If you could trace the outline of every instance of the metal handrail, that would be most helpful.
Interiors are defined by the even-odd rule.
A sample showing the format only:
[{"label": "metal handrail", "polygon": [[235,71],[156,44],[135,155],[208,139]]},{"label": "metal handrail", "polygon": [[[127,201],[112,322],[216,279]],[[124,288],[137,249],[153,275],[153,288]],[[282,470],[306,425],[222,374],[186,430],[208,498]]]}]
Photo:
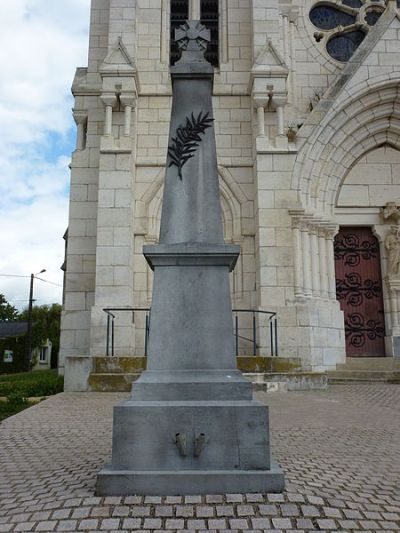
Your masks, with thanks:
[{"label": "metal handrail", "polygon": [[[265,314],[269,316],[271,356],[278,356],[277,314],[276,312],[256,309],[231,309],[235,316],[235,344],[236,356],[239,356],[239,338],[253,343],[253,356],[257,356],[257,348],[259,347],[257,343],[257,333],[256,314]],[[116,317],[113,312],[132,312],[132,321],[134,324],[134,312],[145,312],[145,338],[144,355],[147,356],[147,351],[150,328],[151,308],[149,307],[142,308],[124,307],[114,308],[104,308],[103,310],[107,315],[106,351],[106,356],[110,356],[110,332],[111,334],[111,356],[114,356],[114,323]],[[238,313],[252,313],[252,323],[253,337],[252,339],[239,335],[239,320]]]}]

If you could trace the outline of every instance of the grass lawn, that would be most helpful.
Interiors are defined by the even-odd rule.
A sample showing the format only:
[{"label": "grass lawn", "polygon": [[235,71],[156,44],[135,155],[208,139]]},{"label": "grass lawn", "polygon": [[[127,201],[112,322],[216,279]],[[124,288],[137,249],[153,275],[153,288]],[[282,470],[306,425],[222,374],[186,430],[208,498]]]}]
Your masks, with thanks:
[{"label": "grass lawn", "polygon": [[57,370],[45,370],[11,374],[4,374],[0,375],[0,397],[3,399],[0,402],[0,421],[33,405],[26,399],[32,397],[44,397],[62,392],[63,388],[63,377],[58,375]]}]

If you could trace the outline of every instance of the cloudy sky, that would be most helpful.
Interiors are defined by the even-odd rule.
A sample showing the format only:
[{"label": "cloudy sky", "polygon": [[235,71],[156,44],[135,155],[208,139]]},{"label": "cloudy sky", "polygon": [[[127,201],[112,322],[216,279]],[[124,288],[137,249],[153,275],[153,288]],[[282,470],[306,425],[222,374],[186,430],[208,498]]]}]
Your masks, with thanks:
[{"label": "cloudy sky", "polygon": [[9,277],[8,275],[28,276],[45,268],[47,272],[39,276],[51,283],[36,280],[34,296],[38,304],[61,302],[61,288],[62,274],[60,267],[63,261],[64,243],[62,236],[67,226],[68,212],[69,174],[68,166],[75,143],[75,127],[71,114],[73,103],[70,90],[76,66],[87,66],[88,33],[90,0],[0,0],[0,17],[2,29],[0,33],[0,224],[0,292],[18,308],[26,307],[29,294],[29,277]]}]

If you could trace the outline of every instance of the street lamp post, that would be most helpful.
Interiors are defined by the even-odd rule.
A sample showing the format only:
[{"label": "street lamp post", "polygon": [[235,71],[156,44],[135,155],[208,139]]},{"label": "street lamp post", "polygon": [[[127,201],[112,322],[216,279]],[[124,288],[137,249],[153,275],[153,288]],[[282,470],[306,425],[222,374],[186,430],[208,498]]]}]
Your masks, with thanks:
[{"label": "street lamp post", "polygon": [[25,369],[29,372],[30,366],[32,347],[32,320],[33,296],[33,285],[35,276],[43,273],[47,271],[43,268],[41,271],[35,274],[32,273],[30,276],[30,290],[29,297],[28,318],[27,341],[27,345],[25,361]]}]

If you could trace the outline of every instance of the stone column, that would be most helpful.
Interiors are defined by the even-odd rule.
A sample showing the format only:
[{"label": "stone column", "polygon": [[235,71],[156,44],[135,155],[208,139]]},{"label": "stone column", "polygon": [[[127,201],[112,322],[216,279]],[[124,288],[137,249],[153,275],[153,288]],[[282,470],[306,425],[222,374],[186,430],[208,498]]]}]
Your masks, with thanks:
[{"label": "stone column", "polygon": [[268,135],[266,131],[265,124],[265,108],[268,106],[269,96],[265,94],[263,95],[257,94],[253,96],[253,104],[256,110],[257,114],[257,126],[256,149],[257,151],[262,150],[267,150],[270,145]]},{"label": "stone column", "polygon": [[288,145],[288,140],[284,130],[284,108],[287,102],[287,94],[274,94],[272,97],[272,101],[274,106],[276,110],[277,120],[277,135],[275,139],[276,147],[278,148],[287,149]]},{"label": "stone column", "polygon": [[73,117],[77,126],[76,150],[81,151],[85,149],[86,145],[86,131],[88,115],[87,111],[82,111],[73,109]]},{"label": "stone column", "polygon": [[315,226],[311,226],[310,234],[311,246],[311,260],[312,282],[312,293],[313,297],[320,297],[320,289],[321,291],[320,280],[319,257],[318,252],[318,244],[317,229]]},{"label": "stone column", "polygon": [[328,285],[327,262],[327,252],[326,243],[325,230],[320,227],[318,234],[319,261],[320,269],[320,276],[321,298],[328,298]]},{"label": "stone column", "polygon": [[291,97],[291,101],[294,107],[297,105],[297,86],[296,59],[295,36],[295,31],[299,10],[295,7],[290,10],[289,15],[289,31],[290,53],[290,70],[291,68],[290,77]]},{"label": "stone column", "polygon": [[294,288],[296,297],[300,297],[304,296],[303,289],[303,280],[302,257],[302,253],[301,234],[298,223],[297,221],[293,227],[294,245]]},{"label": "stone column", "polygon": [[201,16],[200,4],[200,0],[189,0],[189,15],[190,19],[195,20],[200,20]]},{"label": "stone column", "polygon": [[117,97],[115,93],[105,93],[101,95],[101,99],[105,107],[104,131],[104,135],[109,137],[112,136],[113,112],[113,108],[117,102]]},{"label": "stone column", "polygon": [[326,234],[327,261],[328,283],[328,290],[329,298],[336,301],[336,281],[334,259],[334,244],[333,240],[336,233],[337,233],[337,229],[327,229]]},{"label": "stone column", "polygon": [[282,18],[283,39],[283,43],[284,59],[287,66],[290,66],[289,45],[289,26],[288,15],[287,13],[283,13],[281,14]]},{"label": "stone column", "polygon": [[136,95],[132,94],[125,94],[120,94],[120,102],[124,109],[124,123],[123,136],[130,136],[131,132],[131,126],[132,110],[134,109],[136,102]]},{"label": "stone column", "polygon": [[302,240],[302,248],[303,270],[303,289],[305,297],[311,297],[312,293],[311,265],[311,261],[310,254],[311,251],[310,246],[310,236],[308,230],[308,225],[306,222],[302,222],[300,227],[301,231]]}]

